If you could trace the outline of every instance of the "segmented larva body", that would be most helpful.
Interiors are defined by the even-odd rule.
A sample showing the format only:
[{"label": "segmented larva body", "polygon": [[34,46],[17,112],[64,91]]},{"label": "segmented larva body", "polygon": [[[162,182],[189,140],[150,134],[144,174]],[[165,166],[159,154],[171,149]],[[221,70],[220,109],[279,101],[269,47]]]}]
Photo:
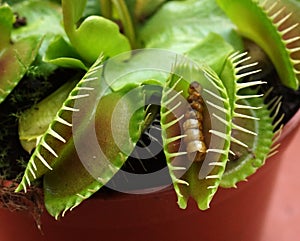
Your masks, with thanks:
[{"label": "segmented larva body", "polygon": [[203,116],[204,102],[201,96],[202,88],[200,84],[196,82],[192,82],[189,87],[188,91],[189,95],[187,99],[192,109],[189,109],[185,114],[185,121],[183,124],[183,129],[186,136],[184,139],[186,146],[186,150],[188,154],[188,159],[192,161],[201,161],[204,159],[205,155],[207,149],[204,141],[203,128]]}]

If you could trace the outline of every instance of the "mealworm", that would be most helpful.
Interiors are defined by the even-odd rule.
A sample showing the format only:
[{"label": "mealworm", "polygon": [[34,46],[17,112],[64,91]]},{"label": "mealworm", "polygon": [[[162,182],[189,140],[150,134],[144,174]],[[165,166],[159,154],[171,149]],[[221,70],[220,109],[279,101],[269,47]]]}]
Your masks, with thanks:
[{"label": "mealworm", "polygon": [[185,114],[185,120],[183,124],[183,129],[186,136],[184,139],[186,145],[186,149],[189,160],[194,161],[201,161],[204,159],[205,155],[207,149],[204,141],[203,126],[203,118],[204,102],[201,95],[202,89],[201,85],[196,82],[192,82],[189,86],[188,92],[189,96],[186,98],[189,103],[191,108]]}]

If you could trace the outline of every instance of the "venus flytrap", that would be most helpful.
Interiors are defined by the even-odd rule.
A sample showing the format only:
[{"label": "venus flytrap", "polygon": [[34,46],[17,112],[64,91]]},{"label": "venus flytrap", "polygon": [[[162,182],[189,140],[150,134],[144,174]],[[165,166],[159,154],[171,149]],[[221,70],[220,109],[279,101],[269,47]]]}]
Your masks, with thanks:
[{"label": "venus flytrap", "polygon": [[[32,67],[40,69],[45,78],[52,73],[56,68],[55,66],[36,61],[38,58],[42,58],[48,46],[51,39],[56,35],[60,36],[65,35],[64,31],[60,23],[59,4],[48,2],[33,1],[18,2],[12,6],[5,4],[0,5],[1,16],[0,23],[1,27],[0,48],[1,53],[0,56],[1,75],[0,80],[0,103],[9,95],[24,76],[31,69],[28,67]],[[14,12],[19,14],[21,16],[26,15],[26,25],[19,28],[13,28],[13,25],[16,20]]]},{"label": "venus flytrap", "polygon": [[231,118],[229,100],[224,86],[218,76],[211,70],[207,67],[198,67],[188,66],[183,68],[192,69],[192,77],[203,89],[201,95],[204,101],[203,110],[203,129],[204,141],[207,147],[204,161],[196,161],[188,160],[188,155],[197,155],[197,151],[190,152],[182,143],[183,138],[190,138],[192,143],[197,141],[198,137],[188,136],[191,134],[182,131],[189,121],[194,110],[190,108],[188,104],[181,99],[187,99],[189,95],[188,90],[190,82],[181,77],[172,76],[167,81],[162,96],[161,117],[162,133],[164,144],[164,150],[173,184],[178,198],[178,203],[181,208],[186,208],[189,197],[192,197],[197,203],[199,208],[203,210],[209,208],[209,204],[218,187],[226,165],[229,149],[229,139],[231,128],[225,124],[230,122]]},{"label": "venus flytrap", "polygon": [[[78,88],[74,88],[71,92],[66,100],[64,100],[56,115],[49,120],[48,127],[46,131],[41,138],[33,154],[30,159],[23,178],[17,190],[18,191],[24,189],[26,193],[27,184],[29,187],[32,181],[40,177],[49,171],[52,170],[59,153],[65,149],[64,144],[68,144],[65,146],[72,146],[72,142],[70,145],[70,141],[72,134],[72,113],[78,110],[74,108],[74,102],[77,97],[79,90]],[[83,82],[90,77],[88,72],[83,79],[82,82]],[[101,59],[99,64],[98,62],[98,68],[101,61]],[[64,133],[60,133],[61,130]],[[80,85],[81,83],[76,84]],[[51,143],[50,145],[47,143]]]},{"label": "venus flytrap", "polygon": [[[252,109],[248,108],[240,111],[242,114],[253,117],[253,119],[237,118],[233,119],[234,124],[242,127],[244,129],[238,130],[232,130],[231,139],[238,138],[239,142],[232,141],[230,147],[232,154],[229,155],[229,160],[226,166],[226,168],[219,186],[227,188],[237,187],[237,183],[241,181],[246,181],[249,176],[253,174],[263,165],[264,165],[267,157],[275,153],[278,147],[275,143],[276,138],[280,131],[276,132],[272,123],[274,116],[270,116],[271,112],[263,103],[263,98],[254,98],[252,99],[242,101],[244,105],[256,107],[260,107],[259,109],[253,108]],[[256,92],[247,90],[248,94],[252,94]],[[278,104],[273,106],[277,108]]]},{"label": "venus flytrap", "polygon": [[[142,124],[144,116],[144,111],[140,110],[132,117],[123,113],[132,113],[131,109],[137,101],[143,100],[143,95],[133,100],[125,98],[122,104],[117,111],[119,112],[119,123],[123,123],[128,118],[132,118],[132,130],[130,138],[123,141],[124,145],[128,152],[123,153],[115,143],[110,125],[111,116],[115,106],[122,97],[124,93],[107,93],[99,103],[95,118],[97,122],[95,127],[98,142],[105,156],[87,155],[85,161],[77,154],[79,149],[74,146],[74,140],[70,140],[71,144],[65,149],[57,159],[53,171],[48,172],[44,177],[44,184],[45,204],[47,209],[50,214],[58,218],[60,214],[64,216],[65,212],[72,209],[96,192],[111,179],[127,159],[129,151],[132,151],[134,146],[138,140],[141,127],[137,123]],[[89,150],[90,131],[91,127],[86,125],[83,133],[73,133],[74,137],[80,139],[81,148]],[[82,163],[84,161],[90,163],[90,165],[95,165],[95,173],[90,173]],[[121,128],[117,133],[117,137],[121,139],[126,135],[127,130]],[[74,173],[78,173],[75,178]],[[105,110],[105,114],[101,113]]]},{"label": "venus flytrap", "polygon": [[[28,109],[22,113],[19,119],[19,137],[21,144],[25,150],[30,154],[36,147],[39,139],[47,129],[52,120],[55,116],[60,107],[76,84],[76,81],[72,80],[66,83],[57,90],[37,104],[32,107],[33,108]],[[35,123],[34,127],[31,123]]]},{"label": "venus flytrap", "polygon": [[[237,26],[241,34],[257,43],[268,55],[276,68],[282,82],[287,86],[294,89],[298,89],[299,85],[299,48],[300,44],[299,33],[299,23],[293,21],[292,15],[297,15],[287,8],[281,1],[268,1],[257,0],[259,1],[249,0],[242,1],[236,0],[217,0],[220,6]],[[237,11],[241,14],[236,14]]]},{"label": "venus flytrap", "polygon": [[[259,72],[259,70],[247,72],[247,68],[254,67],[256,63],[239,66],[250,58],[245,58],[246,53],[242,54],[235,53],[228,57],[224,64],[219,78],[213,71],[203,66],[196,71],[204,73],[204,80],[199,77],[194,77],[203,89],[201,95],[206,107],[203,107],[204,139],[208,147],[204,161],[187,162],[189,152],[188,147],[181,149],[179,144],[186,138],[192,139],[196,146],[197,139],[187,132],[182,131],[189,120],[186,116],[187,107],[178,96],[188,97],[188,82],[181,78],[173,76],[166,84],[169,89],[163,90],[162,101],[161,118],[162,132],[165,148],[166,157],[174,187],[178,197],[178,202],[181,209],[186,207],[189,196],[195,199],[200,209],[206,210],[219,185],[226,187],[233,187],[239,182],[255,172],[265,161],[267,154],[271,151],[274,135],[271,113],[264,105],[261,96],[249,88],[262,85],[263,81],[256,81],[244,83],[240,81],[243,77]],[[246,70],[243,74],[238,73],[242,70]],[[211,119],[204,118],[209,115]],[[210,122],[215,124],[207,126]]]},{"label": "venus flytrap", "polygon": [[[126,120],[130,119],[130,138],[123,142],[128,152],[124,153],[115,145],[110,127],[111,115],[115,111],[114,107],[122,96],[128,91],[128,87],[115,93],[110,90],[101,76],[103,65],[101,64],[102,58],[100,58],[90,69],[83,78],[72,91],[51,123],[48,129],[41,138],[30,160],[21,183],[16,191],[25,190],[36,179],[44,175],[44,187],[46,207],[50,214],[58,218],[62,212],[63,216],[66,211],[75,207],[106,184],[124,163],[139,137],[145,113],[143,109],[137,111],[133,116],[124,114],[133,112],[129,109],[135,106],[133,104],[144,100],[143,91],[134,99],[124,98],[122,104],[118,106],[119,118],[120,123]],[[90,132],[94,129],[91,125],[91,117],[96,119],[96,127],[97,140],[104,151],[104,156],[93,156],[91,160],[81,160],[76,147],[76,140],[83,145],[89,144]],[[98,164],[97,172],[100,176],[96,177],[87,171],[82,161],[94,163],[101,162],[100,169]],[[90,104],[95,103],[98,93],[104,93],[98,104],[98,108]],[[127,129],[119,129],[118,138],[122,139],[127,131]],[[76,172],[78,177],[73,177]],[[76,112],[80,112],[78,117]],[[78,127],[74,122],[78,122]]]},{"label": "venus flytrap", "polygon": [[[242,65],[251,57],[247,57],[245,52],[244,54],[233,53],[227,60],[221,73],[221,77],[229,95],[231,110],[231,136],[229,161],[226,166],[220,185],[224,187],[235,187],[237,182],[245,180],[249,176],[253,174],[257,169],[263,165],[267,156],[271,151],[276,134],[272,123],[276,114],[271,118],[272,110],[268,110],[260,93],[259,95],[256,90],[251,90],[251,87],[259,88],[259,86],[266,83],[259,81],[241,82],[242,78],[260,72],[261,70],[246,71],[250,68],[257,65],[257,63]],[[272,107],[277,108],[279,103],[275,102]]]},{"label": "venus flytrap", "polygon": [[[141,1],[125,5],[126,1],[102,1],[103,16],[91,16],[81,19],[86,5],[86,0],[63,0],[62,5],[65,34],[57,35],[48,48],[43,59],[60,66],[84,69],[87,73],[76,85],[68,95],[68,91],[61,93],[67,96],[53,116],[45,121],[47,128],[43,133],[34,130],[33,136],[42,135],[30,159],[22,180],[16,191],[27,190],[35,180],[42,178],[45,197],[45,206],[51,215],[58,218],[71,210],[111,181],[124,165],[135,149],[143,134],[153,122],[160,122],[164,156],[166,163],[178,200],[179,207],[186,208],[189,198],[194,199],[201,210],[209,208],[210,203],[219,186],[226,187],[235,187],[239,181],[245,180],[264,164],[267,157],[273,154],[276,148],[273,144],[280,129],[280,121],[273,123],[280,105],[280,98],[276,98],[269,104],[264,104],[264,99],[257,89],[269,80],[245,81],[246,77],[255,74],[261,70],[252,70],[257,63],[245,64],[248,59],[243,51],[242,37],[234,31],[235,27],[222,11],[217,4],[234,20],[241,34],[254,40],[261,46],[270,57],[283,83],[291,88],[299,88],[297,58],[299,35],[295,32],[299,25],[288,22],[295,19],[280,5],[286,2],[272,4],[268,1],[237,0],[169,1],[163,4],[152,17],[144,22],[138,22],[137,16],[132,23],[129,18],[140,5]],[[138,52],[124,53],[137,45],[142,45],[146,48],[165,48],[193,59],[194,63],[173,61],[173,68],[162,74],[149,71],[130,72],[142,63],[150,64]],[[94,131],[97,142],[103,151],[100,155],[91,146],[89,141]],[[121,33],[118,25],[112,21],[115,12],[124,25],[125,36]],[[146,102],[153,95],[159,99],[160,109]],[[120,78],[110,78],[106,74],[111,71],[116,76],[123,73],[129,74]],[[150,61],[163,65],[158,56]],[[41,104],[39,113],[43,113],[45,105]],[[117,62],[111,57],[121,54]],[[134,96],[129,94],[135,89]],[[244,13],[236,15],[237,11]]]}]

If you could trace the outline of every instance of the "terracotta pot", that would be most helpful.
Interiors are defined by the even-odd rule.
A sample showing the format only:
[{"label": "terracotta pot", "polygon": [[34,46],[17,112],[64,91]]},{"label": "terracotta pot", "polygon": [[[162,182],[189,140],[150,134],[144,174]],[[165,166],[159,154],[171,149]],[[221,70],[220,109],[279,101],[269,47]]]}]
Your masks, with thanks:
[{"label": "terracotta pot", "polygon": [[100,240],[113,241],[117,240],[144,241],[187,241],[260,241],[260,232],[263,228],[264,220],[272,190],[276,175],[279,170],[281,160],[289,160],[288,156],[295,153],[285,153],[285,146],[291,143],[300,141],[300,112],[299,110],[292,120],[286,125],[282,134],[280,152],[268,160],[265,165],[249,178],[248,182],[240,182],[237,189],[219,189],[213,201],[209,210],[203,212],[197,209],[195,203],[190,202],[186,211],[178,208],[174,191],[169,189],[154,193],[142,195],[133,195],[116,193],[112,195],[99,195],[86,201],[59,221],[56,221],[45,212],[42,218],[42,224],[43,236],[39,231],[31,217],[27,213],[19,212],[10,212],[0,208],[0,241],[83,241]]}]

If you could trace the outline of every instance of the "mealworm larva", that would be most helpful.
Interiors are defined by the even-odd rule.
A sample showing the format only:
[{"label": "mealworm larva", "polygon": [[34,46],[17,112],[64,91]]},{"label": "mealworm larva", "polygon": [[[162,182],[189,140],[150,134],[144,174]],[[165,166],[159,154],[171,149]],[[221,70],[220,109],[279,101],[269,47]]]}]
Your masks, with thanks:
[{"label": "mealworm larva", "polygon": [[196,82],[192,82],[189,87],[188,91],[189,95],[187,99],[192,109],[186,111],[185,116],[185,121],[183,124],[183,128],[185,136],[184,141],[186,144],[186,149],[189,160],[194,161],[201,161],[204,159],[205,155],[207,149],[204,141],[203,126],[203,118],[204,102],[201,95],[202,88],[200,84]]}]

